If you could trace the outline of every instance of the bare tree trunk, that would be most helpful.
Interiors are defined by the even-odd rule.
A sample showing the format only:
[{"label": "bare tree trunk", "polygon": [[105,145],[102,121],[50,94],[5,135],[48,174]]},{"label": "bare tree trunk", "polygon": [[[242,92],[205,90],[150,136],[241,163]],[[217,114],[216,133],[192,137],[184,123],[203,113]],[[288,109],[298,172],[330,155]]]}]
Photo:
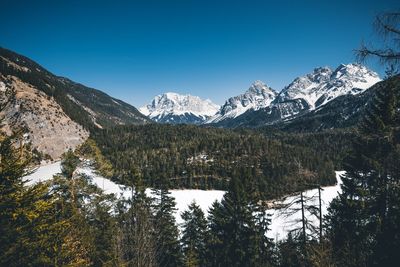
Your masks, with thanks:
[{"label": "bare tree trunk", "polygon": [[306,242],[306,227],[305,214],[304,203],[303,192],[300,193],[301,199],[301,206],[302,220],[302,224],[303,240],[303,244],[305,248]]},{"label": "bare tree trunk", "polygon": [[322,205],[321,192],[321,188],[322,187],[318,186],[319,202],[319,240],[321,244],[322,240],[322,230],[323,232],[322,223]]}]

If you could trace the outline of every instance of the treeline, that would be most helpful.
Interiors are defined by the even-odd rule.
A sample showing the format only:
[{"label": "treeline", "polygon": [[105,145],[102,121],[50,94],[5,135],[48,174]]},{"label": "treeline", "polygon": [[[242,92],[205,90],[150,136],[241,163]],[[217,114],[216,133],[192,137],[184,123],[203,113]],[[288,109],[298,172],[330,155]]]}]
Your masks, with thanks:
[{"label": "treeline", "polygon": [[[12,145],[11,139],[2,139],[1,148],[2,159],[8,159],[0,162],[1,177],[0,184],[0,222],[2,226],[0,230],[0,266],[288,266],[286,257],[287,253],[296,253],[296,245],[290,251],[286,241],[277,244],[265,236],[269,230],[270,220],[257,185],[238,178],[232,178],[222,201],[213,203],[207,217],[196,203],[192,203],[182,215],[183,223],[179,227],[174,219],[175,201],[170,195],[165,184],[160,184],[158,189],[153,189],[151,195],[145,193],[145,189],[139,172],[131,172],[134,189],[130,198],[117,200],[113,195],[106,195],[98,188],[90,183],[90,178],[76,171],[80,163],[79,159],[71,150],[65,154],[61,166],[61,172],[48,182],[25,187],[22,177],[26,174],[25,170],[29,161],[28,152],[19,153]],[[298,244],[292,239],[289,244]]]},{"label": "treeline", "polygon": [[[248,182],[257,181],[260,190],[267,199],[293,192],[312,184],[331,185],[335,183],[334,164],[329,154],[322,150],[315,150],[307,146],[305,140],[300,144],[267,137],[263,134],[247,130],[234,131],[223,129],[207,128],[185,125],[164,125],[152,124],[141,126],[123,126],[96,131],[92,136],[105,158],[111,162],[114,172],[113,179],[124,184],[130,184],[130,174],[133,169],[139,170],[146,185],[155,187],[161,180],[165,180],[170,188],[226,189],[230,179],[237,177],[246,178]],[[300,173],[299,169],[309,171]]]}]

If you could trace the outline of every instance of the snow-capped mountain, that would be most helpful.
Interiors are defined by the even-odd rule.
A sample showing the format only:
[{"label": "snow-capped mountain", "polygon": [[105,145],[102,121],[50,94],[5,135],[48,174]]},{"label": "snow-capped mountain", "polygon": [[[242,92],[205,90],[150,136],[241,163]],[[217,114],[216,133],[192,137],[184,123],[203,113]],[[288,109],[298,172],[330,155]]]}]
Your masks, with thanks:
[{"label": "snow-capped mountain", "polygon": [[332,71],[329,67],[323,67],[317,68],[311,73],[297,78],[280,92],[274,103],[284,102],[285,100],[302,99],[306,100],[312,109],[318,108],[319,107],[339,96],[347,94],[357,94],[362,92],[381,80],[376,72],[374,72],[359,64],[342,64]]},{"label": "snow-capped mountain", "polygon": [[151,102],[151,103],[141,108],[140,111],[154,121],[162,123],[169,123],[176,124],[180,123],[193,124],[199,124],[210,118],[212,116],[218,111],[219,107],[210,100],[204,100],[199,97],[190,95],[181,95],[173,92],[169,92],[161,95],[157,95]]},{"label": "snow-capped mountain", "polygon": [[228,119],[232,119],[237,117],[249,110],[259,110],[257,109],[268,107],[271,103],[277,96],[278,93],[261,81],[258,80],[253,83],[245,93],[238,96],[232,97],[228,99],[215,116],[211,117],[206,123],[217,123],[224,120]]},{"label": "snow-capped mountain", "polygon": [[[310,73],[295,79],[278,94],[273,91],[264,101],[258,102],[251,101],[245,102],[247,106],[242,105],[242,100],[246,100],[248,95],[252,96],[255,88],[263,87],[260,82],[256,82],[245,94],[237,97],[230,98],[215,116],[205,123],[213,123],[223,127],[236,127],[240,126],[255,127],[274,124],[283,121],[287,121],[305,114],[313,110],[318,109],[337,97],[344,95],[357,95],[363,92],[381,80],[376,73],[359,64],[341,64],[334,71],[328,67],[320,67],[315,69]],[[263,88],[266,90],[270,88]]]}]

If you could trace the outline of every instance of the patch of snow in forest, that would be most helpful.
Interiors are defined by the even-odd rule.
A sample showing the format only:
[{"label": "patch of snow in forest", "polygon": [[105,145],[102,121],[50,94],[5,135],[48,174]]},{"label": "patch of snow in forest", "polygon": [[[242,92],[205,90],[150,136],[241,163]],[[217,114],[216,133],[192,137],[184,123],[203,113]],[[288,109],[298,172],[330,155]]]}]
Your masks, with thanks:
[{"label": "patch of snow in forest", "polygon": [[[281,209],[269,209],[267,213],[271,215],[271,220],[270,231],[267,233],[268,237],[272,238],[276,240],[281,240],[285,238],[290,230],[301,227],[300,223],[296,223],[296,221],[301,219],[301,210],[286,218],[283,213]],[[322,187],[321,197],[322,201],[321,205],[322,207],[322,216],[327,215],[327,210],[331,201],[341,192],[341,187],[342,182],[340,176],[345,173],[342,171],[337,171],[336,174],[337,184],[333,186]],[[318,189],[313,189],[311,190],[305,191],[304,195],[306,199],[315,196],[308,204],[318,205]],[[318,227],[319,222],[318,222],[317,218],[313,217],[309,212],[305,212],[305,216],[308,220],[312,221],[314,226]],[[287,198],[280,202],[278,201],[274,204],[282,204],[284,205],[292,202],[299,195],[295,195]],[[291,209],[300,209],[300,204],[295,204]]]},{"label": "patch of snow in forest", "polygon": [[44,165],[43,165],[38,168],[32,173],[24,177],[24,181],[26,181],[26,185],[32,185],[39,182],[43,182],[52,179],[53,175],[54,175],[61,172],[61,163],[62,162],[58,161],[50,164]]},{"label": "patch of snow in forest", "polygon": [[[194,201],[198,204],[207,215],[209,209],[214,201],[221,201],[225,192],[218,190],[206,190],[186,189],[184,190],[171,190],[171,195],[175,198],[177,211],[175,213],[175,217],[178,224],[182,223],[181,214]],[[301,218],[301,213],[300,211],[286,218],[279,209],[270,209],[266,212],[271,215],[271,221],[270,230],[267,234],[267,236],[276,240],[281,240],[285,238],[290,230],[300,227],[299,223],[293,223]],[[78,171],[91,177],[93,182],[107,194],[113,193],[118,197],[122,195],[126,198],[131,197],[131,190],[127,187],[118,184],[97,174],[89,167],[78,168]],[[56,174],[61,172],[61,166],[60,161],[39,167],[35,172],[25,177],[28,185],[30,185],[51,179]],[[323,187],[322,196],[322,214],[326,215],[329,204],[341,191],[340,187],[341,183],[340,175],[344,174],[344,172],[336,172],[337,184],[334,186]],[[305,197],[318,196],[318,189],[314,189],[304,192]],[[275,204],[288,204],[297,196],[295,195],[287,198],[282,201],[275,201]],[[318,221],[307,212],[306,213],[307,218],[314,223],[315,226],[318,226]],[[318,197],[312,200],[312,204],[318,204]],[[151,190],[147,188],[146,192],[150,194]],[[294,206],[294,208],[299,208],[299,206]]]}]

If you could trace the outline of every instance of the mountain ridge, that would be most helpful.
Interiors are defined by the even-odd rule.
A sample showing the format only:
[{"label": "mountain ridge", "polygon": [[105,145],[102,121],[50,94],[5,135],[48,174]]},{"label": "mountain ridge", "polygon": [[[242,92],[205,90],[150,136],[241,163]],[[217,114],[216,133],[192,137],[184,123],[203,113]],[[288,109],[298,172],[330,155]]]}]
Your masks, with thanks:
[{"label": "mountain ridge", "polygon": [[2,89],[0,93],[2,102],[7,100],[6,92],[12,92],[15,96],[0,116],[3,118],[1,129],[9,133],[17,127],[28,129],[27,138],[38,150],[54,159],[59,158],[65,150],[75,148],[87,138],[92,131],[101,128],[107,128],[123,124],[143,124],[150,121],[134,107],[99,90],[87,87],[64,77],[57,76],[29,58],[4,48],[0,48],[0,81]]},{"label": "mountain ridge", "polygon": [[[223,118],[215,120],[209,120],[208,123],[213,126],[222,127],[255,127],[262,122],[266,125],[270,125],[290,120],[316,109],[320,108],[336,98],[347,94],[356,95],[366,91],[369,88],[381,80],[378,74],[359,64],[353,63],[348,64],[340,64],[337,68],[333,70],[328,67],[320,67],[316,68],[310,73],[296,78],[288,85],[283,88],[270,103],[268,106],[248,109],[236,116]],[[253,117],[255,116],[260,120],[257,122]]]},{"label": "mountain ridge", "polygon": [[272,101],[274,100],[278,93],[273,89],[263,82],[259,80],[257,80],[251,84],[251,85],[244,93],[237,96],[231,97],[222,105],[219,111],[213,117],[206,121],[207,124],[213,123],[217,123],[229,119],[233,119],[239,116],[247,111],[252,109],[256,110],[260,108],[269,106]]},{"label": "mountain ridge", "polygon": [[197,96],[193,96],[189,94],[185,94],[185,95],[172,92],[168,92],[166,93],[155,96],[150,103],[140,108],[139,111],[143,114],[147,116],[155,122],[177,124],[183,123],[190,124],[201,124],[217,112],[219,106],[215,104],[209,99],[204,100]]}]

